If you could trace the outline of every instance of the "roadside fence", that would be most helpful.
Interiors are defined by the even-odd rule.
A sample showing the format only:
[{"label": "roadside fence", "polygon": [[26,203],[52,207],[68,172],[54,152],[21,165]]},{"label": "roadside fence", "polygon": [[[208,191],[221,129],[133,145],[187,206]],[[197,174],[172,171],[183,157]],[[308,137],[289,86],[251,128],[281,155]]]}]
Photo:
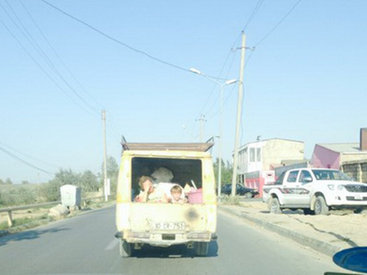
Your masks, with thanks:
[{"label": "roadside fence", "polygon": [[[12,213],[13,211],[29,209],[36,208],[45,207],[59,204],[61,202],[60,200],[58,201],[49,202],[34,204],[26,205],[0,208],[0,213],[5,212],[7,212],[7,218],[8,226],[9,228],[13,226],[13,222]],[[104,196],[98,196],[100,197],[86,198],[82,199],[82,205],[85,206],[86,206],[87,201],[91,201],[100,199],[104,199]]]}]

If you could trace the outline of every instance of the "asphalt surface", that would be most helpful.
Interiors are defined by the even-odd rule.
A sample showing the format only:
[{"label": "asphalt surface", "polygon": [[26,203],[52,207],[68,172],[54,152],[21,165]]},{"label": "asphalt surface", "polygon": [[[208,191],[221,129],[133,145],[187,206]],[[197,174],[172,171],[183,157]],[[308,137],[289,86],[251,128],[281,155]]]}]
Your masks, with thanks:
[{"label": "asphalt surface", "polygon": [[292,241],[254,226],[239,218],[230,214],[219,211],[218,220],[218,254],[214,242],[211,246],[209,257],[194,257],[193,252],[179,247],[166,249],[150,248],[142,251],[134,258],[120,258],[118,251],[118,243],[113,236],[115,232],[114,219],[114,208],[110,207],[72,218],[64,220],[32,230],[0,238],[0,274],[7,274],[153,274],[248,274],[322,274],[326,271],[332,271],[341,272],[342,270],[332,263],[330,258],[311,249],[307,249]]}]

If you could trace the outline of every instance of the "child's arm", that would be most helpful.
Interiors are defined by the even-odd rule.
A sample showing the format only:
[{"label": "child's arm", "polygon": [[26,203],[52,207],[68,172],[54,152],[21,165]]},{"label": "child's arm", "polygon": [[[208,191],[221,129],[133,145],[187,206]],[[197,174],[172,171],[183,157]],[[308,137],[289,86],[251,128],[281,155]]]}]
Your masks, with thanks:
[{"label": "child's arm", "polygon": [[135,199],[136,202],[145,202],[147,201],[148,191],[141,191],[140,193]]}]

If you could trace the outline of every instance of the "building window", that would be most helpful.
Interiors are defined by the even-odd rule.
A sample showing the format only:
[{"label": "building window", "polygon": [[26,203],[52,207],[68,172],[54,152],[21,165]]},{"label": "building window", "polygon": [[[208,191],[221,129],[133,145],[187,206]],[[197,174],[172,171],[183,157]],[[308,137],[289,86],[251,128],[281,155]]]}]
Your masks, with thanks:
[{"label": "building window", "polygon": [[257,162],[261,162],[261,148],[257,148],[256,151],[256,160]]},{"label": "building window", "polygon": [[250,162],[255,162],[255,148],[250,148]]}]

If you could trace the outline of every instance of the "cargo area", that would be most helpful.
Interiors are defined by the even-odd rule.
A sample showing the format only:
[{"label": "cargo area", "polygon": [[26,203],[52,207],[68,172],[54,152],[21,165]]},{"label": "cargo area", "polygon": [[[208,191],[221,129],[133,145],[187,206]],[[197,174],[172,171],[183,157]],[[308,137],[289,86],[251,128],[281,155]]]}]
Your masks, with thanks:
[{"label": "cargo area", "polygon": [[[132,162],[131,180],[132,200],[133,200],[140,190],[138,183],[140,176],[151,176],[156,184],[168,182],[178,184],[183,188],[187,185],[198,189],[202,188],[202,164],[201,160],[195,159],[185,159],[146,157],[133,157]],[[163,173],[157,173],[157,171],[163,171]]]}]

